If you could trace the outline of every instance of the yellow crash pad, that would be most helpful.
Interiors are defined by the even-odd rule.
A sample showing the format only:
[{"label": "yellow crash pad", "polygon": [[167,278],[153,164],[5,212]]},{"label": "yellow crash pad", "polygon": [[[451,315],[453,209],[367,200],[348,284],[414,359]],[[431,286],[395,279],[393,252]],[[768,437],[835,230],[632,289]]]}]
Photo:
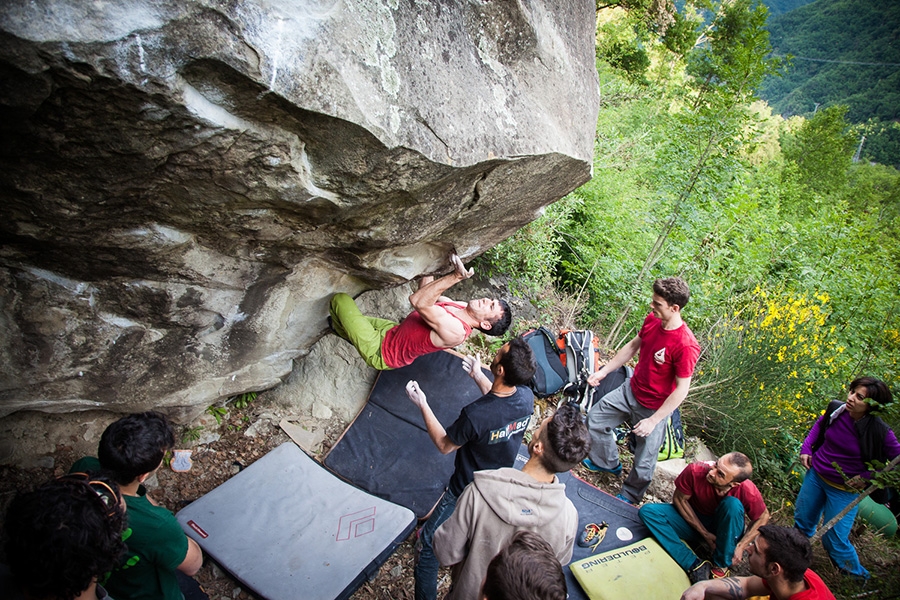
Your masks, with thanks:
[{"label": "yellow crash pad", "polygon": [[651,538],[646,538],[633,544],[585,559],[570,565],[573,574],[591,600],[679,600],[682,594],[690,585],[687,575],[671,557]]}]

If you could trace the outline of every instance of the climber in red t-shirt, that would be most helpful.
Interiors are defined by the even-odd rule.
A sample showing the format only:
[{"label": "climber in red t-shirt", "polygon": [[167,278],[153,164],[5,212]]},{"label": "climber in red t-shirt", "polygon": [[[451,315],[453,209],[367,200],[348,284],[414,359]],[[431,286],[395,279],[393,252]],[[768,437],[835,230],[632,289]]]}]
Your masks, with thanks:
[{"label": "climber in red t-shirt", "polygon": [[363,315],[349,294],[339,293],[332,298],[330,308],[330,325],[337,334],[353,344],[367,364],[378,370],[398,368],[410,364],[418,356],[457,346],[467,339],[474,327],[487,335],[498,336],[506,332],[511,322],[510,306],[503,300],[486,298],[464,302],[456,302],[441,295],[448,289],[457,283],[472,276],[474,271],[465,267],[462,261],[455,253],[449,259],[455,271],[438,279],[428,276],[421,278],[418,290],[408,297],[414,310],[400,323]]}]

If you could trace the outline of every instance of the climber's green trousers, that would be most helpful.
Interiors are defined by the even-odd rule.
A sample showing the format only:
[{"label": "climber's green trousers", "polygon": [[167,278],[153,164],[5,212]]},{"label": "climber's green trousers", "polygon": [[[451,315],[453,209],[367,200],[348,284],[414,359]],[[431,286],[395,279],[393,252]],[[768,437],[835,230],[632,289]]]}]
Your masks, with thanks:
[{"label": "climber's green trousers", "polygon": [[333,296],[330,306],[331,325],[336,334],[352,343],[368,365],[377,370],[388,370],[392,367],[387,366],[382,356],[381,349],[382,342],[388,330],[394,327],[397,323],[389,320],[365,316],[360,311],[353,299],[345,293],[338,293]]}]

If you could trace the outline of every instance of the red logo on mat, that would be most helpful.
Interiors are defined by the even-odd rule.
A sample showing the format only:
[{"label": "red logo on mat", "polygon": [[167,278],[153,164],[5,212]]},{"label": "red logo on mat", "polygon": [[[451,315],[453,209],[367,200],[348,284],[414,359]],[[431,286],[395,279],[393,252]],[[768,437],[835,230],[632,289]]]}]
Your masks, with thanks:
[{"label": "red logo on mat", "polygon": [[374,506],[369,508],[344,515],[340,518],[336,537],[336,541],[341,541],[362,536],[372,532],[375,528],[375,519],[376,509]]},{"label": "red logo on mat", "polygon": [[203,530],[195,521],[189,520],[187,523],[189,527],[190,527],[199,535],[204,539],[209,537],[208,533]]}]

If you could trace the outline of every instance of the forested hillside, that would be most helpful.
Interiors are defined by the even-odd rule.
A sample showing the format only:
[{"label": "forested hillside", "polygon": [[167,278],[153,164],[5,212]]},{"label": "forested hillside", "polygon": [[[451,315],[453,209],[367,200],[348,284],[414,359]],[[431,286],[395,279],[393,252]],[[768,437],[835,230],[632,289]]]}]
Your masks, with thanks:
[{"label": "forested hillside", "polygon": [[[687,280],[693,293],[683,315],[704,348],[682,411],[689,435],[698,435],[719,454],[738,449],[753,458],[755,480],[789,525],[800,480],[799,445],[830,399],[846,398],[846,385],[859,374],[879,377],[900,394],[900,243],[900,174],[894,167],[851,161],[858,141],[843,106],[826,104],[786,120],[755,98],[762,79],[779,67],[769,45],[765,9],[746,0],[722,0],[707,10],[667,16],[634,8],[599,10],[597,47],[601,92],[593,180],[547,209],[542,217],[484,256],[480,269],[512,276],[521,293],[545,308],[544,324],[593,329],[612,353],[635,335],[646,313],[653,279],[678,274]],[[885,551],[869,544],[861,551],[886,554],[862,558],[868,564],[878,563],[878,598],[900,593],[897,541]],[[853,598],[862,591],[832,570],[827,583],[838,598]],[[900,403],[895,402],[884,417],[899,432]]]},{"label": "forested hillside", "polygon": [[[762,3],[768,8],[770,16],[776,16],[793,10],[814,1],[815,0],[762,0]],[[684,0],[678,0],[674,3],[680,12],[683,12],[685,4]]]},{"label": "forested hillside", "polygon": [[847,121],[868,126],[859,129],[859,134],[868,136],[861,156],[887,164],[900,165],[900,128],[895,124],[900,117],[900,3],[895,0],[818,0],[790,12],[769,18],[770,39],[776,56],[794,56],[783,77],[769,76],[764,81],[759,94],[782,116],[811,114],[819,107],[841,104],[848,106]]},{"label": "forested hillside", "polygon": [[770,16],[774,16],[789,12],[804,5],[808,4],[813,0],[764,0],[764,4],[768,7]]}]

